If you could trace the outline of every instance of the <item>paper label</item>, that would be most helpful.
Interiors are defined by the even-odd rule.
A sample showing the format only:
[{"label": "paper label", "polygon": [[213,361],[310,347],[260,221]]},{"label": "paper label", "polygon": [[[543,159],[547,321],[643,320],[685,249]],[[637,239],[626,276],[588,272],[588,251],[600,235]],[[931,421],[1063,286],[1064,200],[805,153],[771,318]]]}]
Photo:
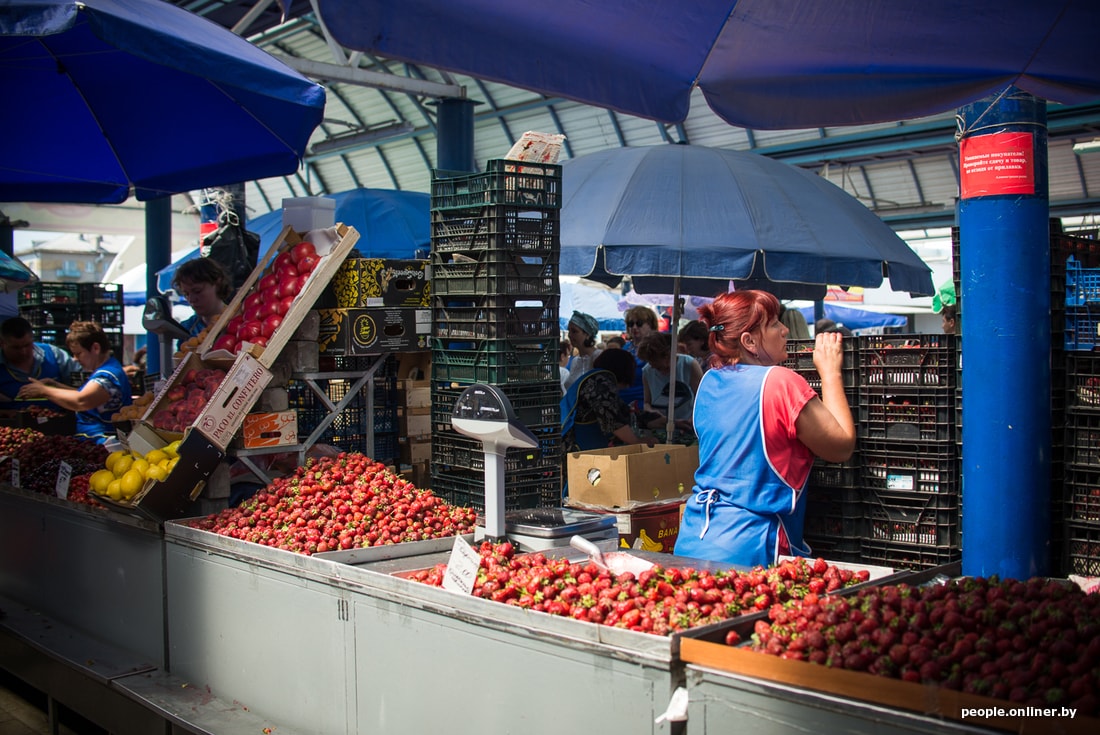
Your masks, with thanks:
[{"label": "paper label", "polygon": [[67,499],[72,472],[72,466],[63,460],[59,465],[58,473],[55,488],[55,494],[62,499]]},{"label": "paper label", "polygon": [[914,477],[910,475],[887,475],[886,482],[886,488],[890,490],[903,490],[910,491],[914,489]]},{"label": "paper label", "polygon": [[462,594],[468,595],[472,592],[480,565],[480,556],[476,550],[460,536],[456,536],[444,577],[442,586],[448,590]]},{"label": "paper label", "polygon": [[1033,132],[1001,132],[965,138],[960,142],[960,194],[963,199],[993,195],[1035,195]]}]

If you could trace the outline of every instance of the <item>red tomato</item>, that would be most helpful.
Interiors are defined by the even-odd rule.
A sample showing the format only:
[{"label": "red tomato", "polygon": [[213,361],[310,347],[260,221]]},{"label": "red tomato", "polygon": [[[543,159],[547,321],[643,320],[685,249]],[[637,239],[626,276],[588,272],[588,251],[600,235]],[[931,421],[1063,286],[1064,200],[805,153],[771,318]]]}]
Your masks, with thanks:
[{"label": "red tomato", "polygon": [[294,296],[290,295],[285,297],[281,299],[279,307],[280,309],[279,314],[285,315],[290,309],[292,305],[294,300]]},{"label": "red tomato", "polygon": [[304,256],[296,262],[297,267],[300,273],[305,274],[311,273],[319,262],[319,257],[314,254]]},{"label": "red tomato", "polygon": [[268,343],[268,338],[261,335],[252,340],[250,340],[253,344],[266,347]]},{"label": "red tomato", "polygon": [[238,341],[234,335],[226,333],[218,338],[213,345],[213,350],[225,350],[234,354],[237,351]]},{"label": "red tomato", "polygon": [[263,300],[259,291],[254,291],[247,296],[244,300],[243,305],[246,314],[249,309],[253,309],[261,304]]},{"label": "red tomato", "polygon": [[273,273],[268,273],[261,278],[256,289],[261,292],[274,288],[278,282],[278,277]]},{"label": "red tomato", "polygon": [[286,274],[279,277],[275,291],[278,298],[282,299],[289,296],[292,297],[298,292],[299,282],[299,277],[296,271],[294,274]]},{"label": "red tomato", "polygon": [[261,336],[266,337],[270,337],[276,330],[279,327],[283,320],[281,315],[273,313],[264,318],[261,324]]},{"label": "red tomato", "polygon": [[277,256],[274,261],[272,266],[276,273],[280,272],[289,266],[293,266],[294,262],[290,251],[284,251]]},{"label": "red tomato", "polygon": [[248,319],[241,327],[238,336],[241,342],[247,341],[254,342],[257,337],[261,336],[262,332],[261,322],[253,319]]},{"label": "red tomato", "polygon": [[316,248],[311,242],[305,241],[294,246],[290,251],[291,257],[294,263],[300,265],[303,259],[307,257],[317,257]]},{"label": "red tomato", "polygon": [[240,315],[235,316],[227,322],[224,334],[232,335],[235,336],[239,330],[240,327],[243,322],[243,317]]}]

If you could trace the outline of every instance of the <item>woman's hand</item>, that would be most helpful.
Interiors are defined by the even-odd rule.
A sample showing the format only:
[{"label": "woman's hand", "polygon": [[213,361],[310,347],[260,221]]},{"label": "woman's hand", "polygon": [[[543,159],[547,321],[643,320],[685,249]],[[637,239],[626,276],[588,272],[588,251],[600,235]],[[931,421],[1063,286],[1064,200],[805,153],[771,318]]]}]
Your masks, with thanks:
[{"label": "woman's hand", "polygon": [[813,362],[819,373],[823,378],[826,374],[840,376],[843,364],[843,352],[842,343],[843,335],[839,332],[828,332],[816,334],[813,356]]},{"label": "woman's hand", "polygon": [[46,382],[38,380],[30,377],[28,383],[22,386],[18,391],[17,398],[25,399],[28,398],[39,398],[45,396],[45,388],[48,387]]}]

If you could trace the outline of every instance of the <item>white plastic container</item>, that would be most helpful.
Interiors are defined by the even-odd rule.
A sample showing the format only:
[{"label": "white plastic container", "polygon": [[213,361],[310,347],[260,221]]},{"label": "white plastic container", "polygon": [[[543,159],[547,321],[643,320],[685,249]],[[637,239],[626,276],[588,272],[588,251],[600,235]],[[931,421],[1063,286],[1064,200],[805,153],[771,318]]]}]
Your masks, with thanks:
[{"label": "white plastic container", "polygon": [[328,197],[298,197],[282,199],[283,211],[283,226],[291,226],[295,232],[304,233],[319,229],[332,228],[335,224],[335,200]]}]

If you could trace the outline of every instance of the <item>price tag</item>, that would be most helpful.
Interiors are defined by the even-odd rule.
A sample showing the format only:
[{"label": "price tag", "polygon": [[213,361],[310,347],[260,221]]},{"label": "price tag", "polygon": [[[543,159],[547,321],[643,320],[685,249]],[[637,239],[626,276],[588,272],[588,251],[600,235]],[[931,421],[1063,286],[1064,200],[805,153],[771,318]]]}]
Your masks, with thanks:
[{"label": "price tag", "polygon": [[456,536],[455,540],[447,566],[442,585],[445,589],[467,595],[471,593],[477,578],[477,573],[480,566],[480,557],[477,551],[460,536]]},{"label": "price tag", "polygon": [[11,483],[13,487],[20,487],[20,473],[19,460],[16,458],[12,458],[11,471]]},{"label": "price tag", "polygon": [[55,488],[55,494],[62,499],[67,499],[72,472],[72,466],[63,460],[59,465]]},{"label": "price tag", "polygon": [[912,491],[914,488],[914,477],[910,475],[887,475],[886,482],[886,488],[889,490],[897,490]]}]

